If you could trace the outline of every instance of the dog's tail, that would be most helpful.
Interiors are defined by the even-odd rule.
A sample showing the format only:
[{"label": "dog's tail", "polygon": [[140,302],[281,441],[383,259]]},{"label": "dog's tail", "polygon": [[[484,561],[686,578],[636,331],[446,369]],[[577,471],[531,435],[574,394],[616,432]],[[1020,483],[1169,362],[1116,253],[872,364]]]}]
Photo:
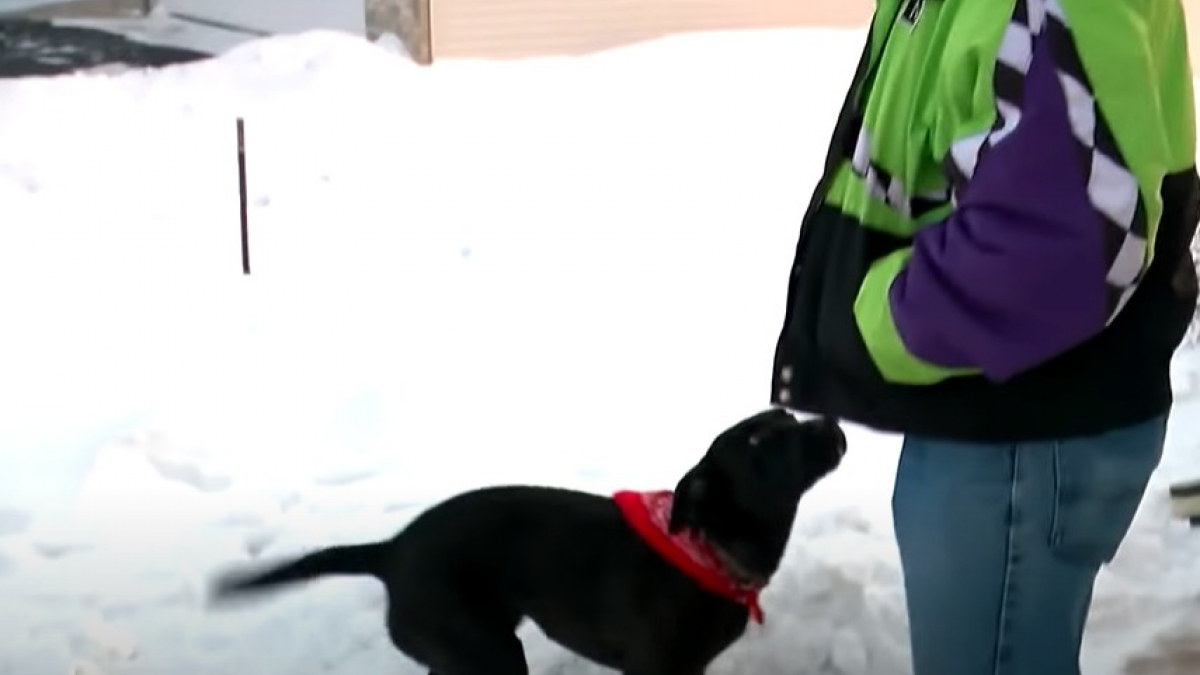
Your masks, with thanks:
[{"label": "dog's tail", "polygon": [[216,579],[210,588],[210,600],[217,602],[234,600],[244,596],[331,575],[372,576],[379,578],[385,563],[386,543],[373,543],[337,546],[321,549],[292,560],[276,564],[265,569],[228,572]]}]

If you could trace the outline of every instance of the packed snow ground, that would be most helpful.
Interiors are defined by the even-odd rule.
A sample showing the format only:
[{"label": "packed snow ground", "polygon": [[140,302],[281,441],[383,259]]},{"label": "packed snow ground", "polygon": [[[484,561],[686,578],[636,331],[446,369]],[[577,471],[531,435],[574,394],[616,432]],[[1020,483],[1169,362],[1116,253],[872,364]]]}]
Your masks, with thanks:
[{"label": "packed snow ground", "polygon": [[[210,612],[202,602],[208,575],[227,563],[390,533],[430,502],[467,487],[519,480],[598,491],[670,486],[723,426],[764,405],[796,229],[861,39],[858,31],[778,31],[679,37],[586,58],[504,63],[463,62],[422,69],[365,42],[327,32],[271,39],[241,46],[213,62],[116,77],[67,77],[0,84],[0,307],[5,335],[0,367],[0,659],[0,675],[418,673],[383,637],[380,588],[368,580],[329,580],[239,611]],[[898,440],[852,427],[847,463],[804,502],[785,569],[763,598],[767,621],[717,662],[713,675],[900,675],[908,672],[903,601],[888,508]],[[1200,586],[1200,536],[1167,516],[1166,483],[1200,474],[1200,401],[1182,398],[1166,458],[1121,557],[1102,576],[1087,642],[1088,673],[1117,675],[1133,654],[1152,654],[1158,637],[1200,632],[1193,609]],[[234,119],[247,119],[253,276],[240,276]],[[525,634],[534,675],[599,673],[528,630]],[[1177,365],[1182,395],[1194,390],[1200,359],[1182,356]]]}]

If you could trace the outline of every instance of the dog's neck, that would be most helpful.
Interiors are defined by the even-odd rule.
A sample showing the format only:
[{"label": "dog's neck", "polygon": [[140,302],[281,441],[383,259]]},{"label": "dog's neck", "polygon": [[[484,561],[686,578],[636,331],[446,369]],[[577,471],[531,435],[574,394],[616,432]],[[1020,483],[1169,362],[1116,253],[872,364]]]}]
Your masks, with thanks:
[{"label": "dog's neck", "polygon": [[708,591],[722,596],[746,606],[753,620],[762,624],[763,617],[757,597],[767,581],[750,574],[726,551],[714,543],[687,531],[677,534],[669,534],[668,527],[673,499],[672,491],[639,492],[621,491],[613,495],[614,500],[629,524],[648,544],[677,568]]}]

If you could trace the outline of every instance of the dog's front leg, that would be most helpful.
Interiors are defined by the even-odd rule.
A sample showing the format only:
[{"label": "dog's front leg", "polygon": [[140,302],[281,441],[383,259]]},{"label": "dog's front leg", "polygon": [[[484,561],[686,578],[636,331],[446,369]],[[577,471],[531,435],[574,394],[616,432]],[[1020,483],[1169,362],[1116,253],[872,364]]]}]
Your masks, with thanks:
[{"label": "dog's front leg", "polygon": [[704,675],[705,668],[664,668],[653,670],[638,668],[625,668],[623,675]]},{"label": "dog's front leg", "polygon": [[707,664],[697,664],[693,662],[683,662],[678,659],[673,659],[660,654],[656,654],[637,659],[623,670],[623,675],[705,675]]},{"label": "dog's front leg", "polygon": [[698,668],[690,668],[667,667],[653,670],[640,668],[630,668],[623,671],[623,675],[705,675],[706,668],[702,667]]}]

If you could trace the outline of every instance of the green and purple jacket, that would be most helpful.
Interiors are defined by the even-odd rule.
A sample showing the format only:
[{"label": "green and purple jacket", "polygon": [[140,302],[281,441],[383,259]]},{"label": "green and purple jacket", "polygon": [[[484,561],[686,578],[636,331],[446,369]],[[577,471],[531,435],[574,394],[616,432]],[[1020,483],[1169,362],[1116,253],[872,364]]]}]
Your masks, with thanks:
[{"label": "green and purple jacket", "polygon": [[878,0],[869,38],[835,130],[824,173],[803,222],[789,284],[787,311],[775,357],[772,402],[795,409],[820,412],[888,431],[981,441],[1021,441],[1097,433],[1165,413],[1172,404],[1168,365],[1196,307],[1196,276],[1187,248],[1200,217],[1193,87],[1181,0]]}]

